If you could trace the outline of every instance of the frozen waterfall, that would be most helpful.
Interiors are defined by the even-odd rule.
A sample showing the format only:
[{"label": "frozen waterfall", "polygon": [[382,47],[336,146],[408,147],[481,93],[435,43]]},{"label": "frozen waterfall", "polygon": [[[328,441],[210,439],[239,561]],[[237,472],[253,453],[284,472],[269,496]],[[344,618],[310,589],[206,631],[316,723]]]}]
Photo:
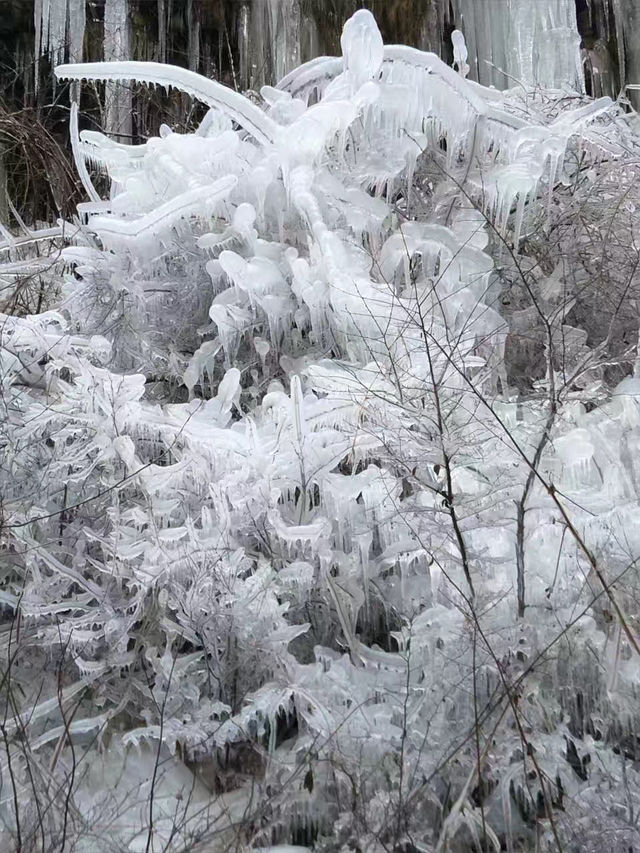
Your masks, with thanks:
[{"label": "frozen waterfall", "polygon": [[240,60],[239,85],[244,89],[251,88],[258,89],[261,85],[276,82],[303,61],[319,55],[322,51],[313,17],[303,14],[300,0],[243,0],[238,13],[238,49]]},{"label": "frozen waterfall", "polygon": [[[103,54],[106,61],[115,61],[131,59],[129,24],[129,0],[105,0]],[[116,83],[108,83],[105,92],[105,129],[124,141],[130,140],[132,133],[132,97],[128,84]]]},{"label": "frozen waterfall", "polygon": [[[615,95],[624,88],[636,106],[640,96],[640,41],[640,6],[636,0],[587,0],[586,9],[574,0],[479,0],[434,0],[423,18],[418,47],[441,53],[453,25],[465,35],[470,79],[502,89],[521,84],[584,91],[583,61],[586,65],[588,84],[593,95]],[[160,61],[167,61],[167,50],[173,50],[172,29],[178,24],[188,33],[188,56],[183,63],[196,72],[206,55],[218,57],[207,73],[221,79],[231,65],[233,84],[243,90],[277,82],[298,64],[330,51],[326,25],[320,19],[323,7],[320,2],[305,6],[301,0],[231,0],[220,3],[221,17],[207,28],[197,1],[158,0],[149,6],[150,25],[145,48],[133,47],[130,0],[101,0],[93,5],[102,34],[98,29],[98,51],[85,33],[88,18],[86,0],[34,0],[36,75],[38,79],[39,57],[48,56],[52,66],[58,62],[97,58],[96,53],[109,60],[151,58],[148,47]],[[107,91],[106,126],[124,137],[131,133],[131,98],[121,86]],[[209,48],[217,42],[217,51]]]},{"label": "frozen waterfall", "polygon": [[485,85],[492,85],[502,89],[521,84],[556,88],[566,85],[581,92],[584,87],[580,50],[580,37],[577,24],[575,0],[485,0],[480,4],[473,0],[454,0],[456,25],[464,33],[469,54],[470,77]]},{"label": "frozen waterfall", "polygon": [[[485,0],[479,5],[476,0],[453,0],[455,23],[464,33],[469,53],[470,77],[502,89],[518,82],[556,86],[565,84],[582,89],[580,44],[574,0],[548,0],[533,3],[529,0]],[[304,14],[300,0],[242,0],[228,5],[234,25],[239,63],[238,85],[242,88],[279,80],[300,62],[324,52],[313,15]],[[52,53],[53,64],[67,58],[71,61],[83,59],[83,43],[86,20],[86,0],[35,0],[34,11],[37,56]],[[103,55],[105,59],[131,59],[129,0],[104,0]],[[439,3],[435,15],[430,12],[424,27],[438,28],[440,32],[424,35],[433,46],[444,43],[448,4]],[[172,4],[158,0],[158,56],[166,60],[169,21]],[[122,123],[130,113],[126,99],[111,106],[107,113],[123,134],[129,132]],[[192,1],[185,6],[188,33],[197,33],[199,25]],[[625,29],[625,43],[633,66],[635,45],[632,26]],[[622,0],[623,17],[637,24],[633,0]]]},{"label": "frozen waterfall", "polygon": [[50,55],[52,67],[66,58],[70,61],[81,61],[83,57],[83,44],[86,20],[86,0],[34,0],[34,17],[36,72],[35,76],[36,90],[38,86],[38,60],[45,55]]}]

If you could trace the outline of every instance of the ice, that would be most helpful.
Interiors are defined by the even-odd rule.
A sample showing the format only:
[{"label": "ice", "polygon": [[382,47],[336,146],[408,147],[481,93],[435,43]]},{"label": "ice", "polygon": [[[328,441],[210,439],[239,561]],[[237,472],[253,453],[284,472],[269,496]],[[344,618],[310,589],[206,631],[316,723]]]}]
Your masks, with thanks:
[{"label": "ice", "polygon": [[215,358],[223,344],[218,340],[214,340],[203,343],[192,357],[183,375],[185,385],[189,391],[190,397],[193,397],[193,390],[198,383],[204,391],[206,387],[205,380],[212,386],[216,363]]},{"label": "ice", "polygon": [[74,100],[71,105],[70,120],[70,136],[75,165],[81,179],[84,188],[91,201],[98,203],[101,201],[100,197],[92,183],[87,169],[85,155],[81,148],[81,144],[78,129],[78,104]]},{"label": "ice", "polygon": [[[502,89],[522,85],[540,85],[560,88],[567,86],[583,92],[584,84],[575,6],[572,0],[545,0],[539,3],[530,3],[526,0],[485,0],[481,7],[472,0],[454,0],[453,9],[458,28],[453,33],[455,63],[458,52],[465,69],[468,61],[470,77],[486,85],[494,85]],[[314,92],[323,92],[329,82],[340,74],[345,67],[337,57],[318,57],[294,70],[280,81],[279,86],[304,99]],[[379,57],[380,46],[371,35],[370,23],[363,14],[345,37],[351,53],[367,68],[362,79],[369,79],[375,72]],[[384,50],[384,60],[397,59],[396,48],[387,46]],[[421,55],[438,59],[434,55],[418,51]]]},{"label": "ice", "polygon": [[67,24],[68,56],[70,62],[77,62],[82,61],[83,55],[83,46],[86,22],[86,4],[85,0],[67,0]]},{"label": "ice", "polygon": [[240,56],[239,83],[243,89],[252,88],[256,90],[266,83],[275,83],[299,65],[303,43],[315,46],[315,23],[312,15],[305,16],[300,0],[243,0],[238,11],[238,44]]},{"label": "ice", "polygon": [[[592,789],[625,801],[616,774],[580,781],[566,760],[567,694],[598,683],[604,661],[616,674],[591,693],[610,725],[589,772],[614,755],[609,739],[633,715],[632,642],[622,634],[590,559],[613,577],[632,570],[640,551],[637,517],[640,437],[639,378],[630,375],[609,395],[577,385],[551,396],[557,353],[549,353],[532,393],[516,395],[507,385],[506,343],[529,330],[568,359],[597,357],[584,330],[568,326],[582,272],[537,258],[550,208],[583,192],[564,185],[574,162],[595,170],[591,150],[606,124],[610,157],[623,137],[620,108],[608,100],[588,101],[560,92],[490,89],[464,76],[478,43],[464,19],[453,37],[457,70],[416,47],[384,46],[373,17],[362,9],[344,27],[342,59],[317,59],[262,90],[263,105],[187,69],[124,60],[60,67],[60,78],[125,84],[132,80],[176,88],[210,107],[197,131],[181,132],[166,125],[142,145],[130,145],[94,130],[78,132],[78,106],[71,109],[71,144],[86,193],[46,293],[60,309],[35,316],[1,316],[3,523],[14,558],[0,595],[12,608],[23,594],[28,643],[43,643],[54,660],[67,640],[82,657],[65,659],[71,685],[74,667],[92,693],[79,695],[77,737],[92,736],[95,701],[106,718],[110,745],[172,750],[194,765],[214,767],[216,788],[233,785],[240,821],[249,803],[258,810],[248,842],[255,847],[297,837],[309,826],[330,845],[337,814],[342,847],[356,837],[364,850],[404,845],[405,837],[359,835],[398,799],[419,790],[441,810],[441,795],[427,779],[457,791],[479,773],[473,750],[458,749],[478,727],[496,746],[483,770],[487,825],[502,814],[503,792],[492,785],[500,773],[537,793],[536,780],[522,776],[522,735],[502,713],[505,680],[519,689],[532,748],[550,785],[561,777],[567,811]],[[563,3],[526,7],[514,0],[494,42],[497,54],[536,32],[558,51],[571,44]],[[407,829],[426,849],[469,840],[437,837],[440,828],[406,810]],[[58,696],[36,714],[42,755],[59,735]],[[539,61],[562,87],[568,70],[523,45],[520,71],[535,78]],[[342,791],[363,783],[372,794],[355,826]],[[279,44],[293,63],[301,20],[294,15]],[[2,281],[27,269],[8,238]],[[280,1],[261,10],[281,22],[293,7]],[[445,828],[475,809],[462,796]],[[532,840],[541,825],[519,822],[525,846]],[[251,29],[252,6],[243,3],[238,26]],[[637,370],[634,332],[624,356]],[[524,613],[519,608],[522,562],[526,579]],[[271,53],[272,24],[257,49]],[[506,307],[516,288],[527,304]],[[621,655],[610,654],[611,637],[621,637]],[[635,625],[632,595],[622,602]],[[164,22],[172,4],[158,4]],[[240,75],[252,74],[244,54]]]},{"label": "ice", "polygon": [[277,845],[257,849],[256,853],[305,853],[310,849],[306,847],[289,845]]},{"label": "ice", "polygon": [[566,481],[568,487],[574,490],[586,489],[594,485],[594,477],[596,478],[595,483],[599,485],[600,479],[597,475],[597,470],[593,464],[595,448],[588,430],[578,428],[554,441],[554,446],[562,466],[560,474],[562,481]]},{"label": "ice", "polygon": [[68,0],[50,0],[49,4],[44,6],[45,17],[48,8],[48,19],[43,19],[43,27],[46,34],[45,49],[49,50],[54,58],[54,62],[58,60],[60,56],[64,54],[67,33],[66,30]]},{"label": "ice", "polygon": [[301,65],[278,81],[277,86],[281,90],[289,92],[292,96],[308,102],[312,93],[322,95],[327,85],[344,70],[343,57],[332,57],[320,56]]},{"label": "ice", "polygon": [[227,176],[208,186],[186,191],[160,206],[150,213],[136,218],[119,219],[97,215],[91,218],[91,225],[100,235],[104,243],[110,247],[132,242],[152,241],[176,225],[180,220],[197,215],[206,219],[212,215],[218,201],[226,197],[236,185],[235,177]]},{"label": "ice", "polygon": [[640,86],[640,49],[639,45],[640,25],[640,11],[634,0],[613,0],[613,6],[617,31],[619,54],[625,58],[620,64],[622,77],[625,83],[637,88],[628,90],[628,94],[633,105],[637,109],[640,102],[640,96],[637,87]]},{"label": "ice", "polygon": [[279,80],[288,73],[291,69],[299,64],[300,59],[302,10],[298,0],[270,0],[267,4],[271,37],[271,51],[273,66],[274,80]]},{"label": "ice", "polygon": [[493,176],[492,185],[488,188],[487,197],[489,205],[489,211],[494,218],[499,229],[505,233],[513,204],[517,205],[514,228],[514,245],[518,247],[525,219],[525,208],[528,200],[534,198],[540,180],[542,176],[542,171],[538,166],[527,163],[518,163],[503,167],[495,172]]},{"label": "ice", "polygon": [[326,536],[329,528],[327,520],[322,518],[305,525],[287,525],[279,515],[274,513],[269,520],[281,545],[292,558],[298,555],[302,557],[307,553],[312,553],[317,546],[320,540]]}]

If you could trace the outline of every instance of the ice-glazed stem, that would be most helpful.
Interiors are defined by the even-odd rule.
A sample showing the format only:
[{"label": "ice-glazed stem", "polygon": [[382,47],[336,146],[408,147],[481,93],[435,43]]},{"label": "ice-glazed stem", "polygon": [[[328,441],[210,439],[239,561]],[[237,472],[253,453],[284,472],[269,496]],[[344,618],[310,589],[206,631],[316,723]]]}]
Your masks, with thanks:
[{"label": "ice-glazed stem", "polygon": [[[499,92],[463,78],[434,54],[409,47],[392,45],[384,47],[383,72],[395,63],[407,65],[426,74],[433,74],[451,88],[453,96],[458,98],[479,115],[485,116],[489,122],[500,124],[512,130],[517,130],[524,126],[525,122],[516,116],[510,114],[495,105],[502,99]],[[300,66],[287,75],[278,83],[277,88],[288,92],[295,98],[308,98],[314,90],[322,92],[331,81],[344,71],[344,63],[342,57],[319,57]]]},{"label": "ice-glazed stem", "polygon": [[81,145],[78,128],[78,104],[76,100],[71,103],[70,120],[70,137],[72,150],[75,164],[84,188],[92,202],[100,202],[101,199],[91,181],[86,165],[84,156],[81,149]]},{"label": "ice-glazed stem", "polygon": [[423,70],[428,73],[435,74],[451,87],[458,95],[469,103],[478,113],[482,114],[486,112],[486,103],[480,93],[479,87],[473,87],[452,68],[445,63],[435,54],[403,45],[389,45],[384,48],[384,63],[402,62]]},{"label": "ice-glazed stem", "polygon": [[209,185],[192,189],[172,198],[149,213],[134,219],[119,219],[109,216],[95,216],[91,221],[91,225],[102,237],[109,236],[113,238],[138,238],[146,233],[157,234],[161,229],[173,226],[178,219],[196,214],[201,215],[206,209],[225,197],[235,188],[238,179],[233,175],[227,175]]},{"label": "ice-glazed stem", "polygon": [[342,57],[335,57],[321,56],[304,63],[283,77],[278,83],[276,88],[285,91],[290,92],[293,97],[297,97],[301,92],[319,87],[323,83],[328,83],[344,71],[344,65]]},{"label": "ice-glazed stem", "polygon": [[176,66],[152,62],[130,61],[104,62],[69,64],[57,66],[55,72],[58,79],[115,81],[135,81],[177,89],[210,106],[224,111],[230,118],[253,136],[260,143],[269,144],[273,141],[276,127],[272,120],[243,95],[192,71]]},{"label": "ice-glazed stem", "polygon": [[[384,47],[383,64],[402,62],[435,74],[448,83],[479,112],[484,112],[486,108],[482,93],[483,87],[471,84],[462,78],[435,54],[402,45],[390,45]],[[301,65],[286,76],[277,84],[277,88],[290,92],[294,97],[304,90],[310,90],[332,80],[344,71],[344,60],[340,57],[319,57]],[[490,100],[495,100],[492,90],[488,90]]]}]

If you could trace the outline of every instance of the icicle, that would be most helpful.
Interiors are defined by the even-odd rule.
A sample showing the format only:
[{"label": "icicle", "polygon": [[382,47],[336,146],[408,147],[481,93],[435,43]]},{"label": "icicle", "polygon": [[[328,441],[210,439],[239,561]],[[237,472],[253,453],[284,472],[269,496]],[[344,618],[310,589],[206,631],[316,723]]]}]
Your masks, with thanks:
[{"label": "icicle", "polygon": [[212,377],[214,372],[215,364],[215,358],[222,346],[220,341],[217,339],[213,341],[208,341],[201,345],[191,359],[183,375],[183,381],[189,392],[189,398],[192,399],[194,388],[198,383],[204,391],[205,385],[205,376]]},{"label": "icicle", "polygon": [[159,60],[162,64],[166,62],[167,50],[167,19],[166,0],[157,0],[158,36]]},{"label": "icicle", "polygon": [[197,72],[200,62],[200,16],[194,12],[194,0],[187,0],[187,16],[188,38],[188,54],[189,70]]},{"label": "icicle", "polygon": [[359,560],[361,565],[365,612],[369,614],[369,603],[370,563],[369,554],[373,539],[373,534],[372,530],[368,530],[363,533],[357,534],[354,538],[358,546]]},{"label": "icicle", "polygon": [[302,389],[299,376],[295,375],[291,377],[291,402],[296,441],[299,448],[303,445],[306,431],[306,427],[304,415],[304,402],[302,393]]},{"label": "icicle", "polygon": [[[0,225],[4,228],[3,223],[8,221],[10,202],[8,194],[7,181],[8,176],[5,159],[5,147],[0,139]],[[9,244],[13,243],[13,236],[8,232],[3,231],[3,235],[5,239]]]},{"label": "icicle", "polygon": [[267,0],[269,15],[271,46],[271,54],[273,66],[273,82],[278,81],[300,62],[300,42],[301,10],[299,0]]},{"label": "icicle", "polygon": [[67,33],[67,10],[68,0],[50,0],[47,33],[47,39],[44,44],[45,48],[51,55],[52,64],[56,64],[60,62],[64,56]]},{"label": "icicle", "polygon": [[640,75],[640,8],[635,0],[613,0],[615,13],[617,36],[620,58],[620,77],[622,86],[629,85],[629,96],[636,109],[640,106]]},{"label": "icicle", "polygon": [[34,18],[35,40],[35,54],[34,77],[34,91],[37,96],[39,89],[39,62],[42,55],[44,16],[44,4],[45,0],[34,0]]},{"label": "icicle", "polygon": [[573,490],[589,489],[601,482],[593,461],[595,452],[595,448],[587,429],[578,428],[554,440],[554,447],[561,464],[561,476],[566,479],[568,487]]},{"label": "icicle", "polygon": [[240,85],[243,90],[250,88],[253,84],[250,62],[251,54],[251,39],[250,35],[251,17],[251,13],[250,0],[242,0],[238,13],[237,39],[239,56],[239,75]]}]

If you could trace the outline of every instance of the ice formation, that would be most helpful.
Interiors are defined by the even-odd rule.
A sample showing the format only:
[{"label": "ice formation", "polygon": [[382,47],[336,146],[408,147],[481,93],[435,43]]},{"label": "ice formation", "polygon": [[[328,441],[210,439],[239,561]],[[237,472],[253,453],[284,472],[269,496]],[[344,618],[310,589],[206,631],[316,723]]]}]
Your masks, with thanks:
[{"label": "ice formation", "polygon": [[[172,830],[142,814],[143,835],[179,849],[207,828],[216,851],[242,838],[250,848],[324,836],[344,850],[357,836],[363,849],[440,848],[482,837],[498,849],[554,836],[542,814],[580,818],[580,798],[618,804],[637,769],[615,770],[619,745],[638,728],[635,621],[618,618],[634,603],[610,580],[639,559],[640,378],[629,375],[602,405],[585,407],[587,338],[570,325],[569,274],[530,263],[533,235],[547,234],[559,188],[604,156],[614,159],[637,144],[611,98],[578,102],[547,92],[546,110],[515,90],[505,94],[466,79],[464,41],[455,36],[457,72],[432,53],[384,44],[372,14],[361,9],[344,25],[341,56],[303,64],[263,91],[262,106],[185,68],[127,61],[60,65],[58,78],[123,84],[131,80],[179,89],[209,107],[200,127],[188,134],[164,128],[142,145],[127,145],[95,131],[77,131],[77,110],[71,111],[73,152],[88,195],[61,256],[61,309],[27,317],[2,316],[2,405],[11,440],[5,442],[3,514],[16,564],[3,580],[1,605],[22,610],[27,641],[46,654],[67,653],[63,681],[24,685],[31,748],[54,754],[63,774],[72,760],[59,710],[78,703],[72,737],[93,756],[93,737],[103,737],[121,767],[132,749],[178,767],[169,790],[193,784],[195,810]],[[501,312],[499,274],[520,269],[545,331],[545,375],[528,399],[511,392],[505,366],[506,337],[528,318]],[[205,793],[181,762],[211,769],[217,794],[203,813]],[[88,787],[79,787],[87,822],[104,806]],[[569,749],[598,754],[589,773]],[[566,5],[556,2],[557,24],[565,39]],[[94,172],[109,180],[108,198],[100,198]],[[126,814],[113,824],[119,843],[128,829]],[[614,806],[606,819],[624,835]],[[4,632],[0,644],[9,654],[13,640]],[[11,827],[11,800],[0,805]]]},{"label": "ice formation", "polygon": [[[453,23],[465,36],[470,78],[503,89],[516,85],[567,86],[582,92],[584,84],[582,62],[584,58],[595,94],[617,95],[615,73],[601,48],[615,36],[618,47],[619,84],[633,100],[637,97],[640,69],[637,46],[640,21],[636,0],[588,0],[588,18],[599,40],[581,55],[575,0],[482,0],[456,0],[452,4],[434,0],[425,17],[425,29],[430,28],[422,41],[439,52],[447,25]],[[305,14],[300,0],[242,0],[233,9],[239,58],[238,68],[232,71],[238,85],[244,89],[277,82],[305,58],[319,55],[323,48],[313,15]],[[52,66],[66,57],[71,61],[82,61],[86,13],[84,0],[34,0],[35,58],[51,53]],[[128,0],[105,0],[103,50],[104,59],[133,59],[128,31],[130,12]],[[187,1],[185,10],[189,39],[189,70],[198,70],[201,20],[191,0]],[[126,90],[114,85],[108,104],[113,128],[125,127],[128,114]],[[158,0],[157,48],[161,61],[166,61],[170,10],[165,0]]]},{"label": "ice formation", "polygon": [[[36,63],[34,80],[37,89],[40,82],[39,71],[39,57],[46,55],[53,66],[65,61],[81,62],[84,57],[83,49],[86,24],[86,0],[34,0],[35,51]],[[130,10],[128,0],[105,0],[103,26],[103,54],[106,61],[129,59],[131,54],[130,33]],[[129,141],[132,134],[132,103],[130,91],[119,83],[107,85],[104,107],[104,125],[106,131]]]}]

